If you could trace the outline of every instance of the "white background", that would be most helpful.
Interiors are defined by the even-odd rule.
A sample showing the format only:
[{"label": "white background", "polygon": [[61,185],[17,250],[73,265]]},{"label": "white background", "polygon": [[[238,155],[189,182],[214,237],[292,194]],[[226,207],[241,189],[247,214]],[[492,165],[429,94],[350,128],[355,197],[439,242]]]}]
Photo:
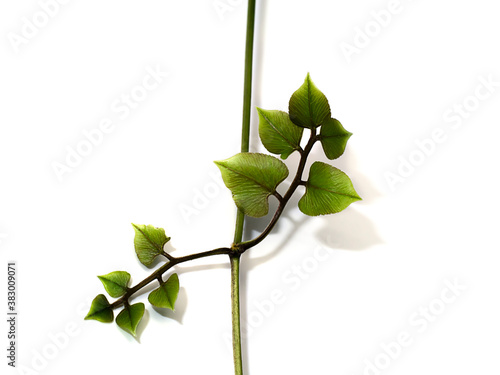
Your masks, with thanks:
[{"label": "white background", "polygon": [[[449,374],[498,373],[499,326],[498,164],[500,65],[498,2],[491,0],[459,1],[402,0],[395,9],[388,1],[273,0],[258,8],[253,106],[286,111],[290,95],[301,85],[307,72],[330,100],[333,115],[353,134],[345,154],[333,164],[345,171],[364,200],[331,217],[309,218],[299,214],[295,199],[271,237],[243,257],[243,326],[252,328],[244,342],[247,374]],[[6,267],[9,260],[18,261],[18,366],[23,366],[19,374],[158,373],[193,374],[232,374],[232,360],[226,337],[230,331],[229,271],[226,257],[202,260],[178,268],[181,287],[176,313],[165,317],[147,305],[146,294],[137,297],[149,307],[136,341],[113,324],[82,321],[94,296],[104,291],[96,276],[120,269],[132,273],[134,284],[151,272],[134,258],[132,222],[164,227],[177,256],[231,244],[235,212],[229,192],[220,188],[213,160],[226,159],[239,151],[246,7],[243,1],[221,0],[228,8],[217,11],[212,0],[174,1],[74,1],[59,6],[47,22],[15,49],[13,33],[22,37],[25,20],[45,23],[39,1],[2,2],[0,6],[1,43],[0,48],[0,173],[2,177],[0,203],[1,310],[6,310]],[[83,132],[98,128],[102,119],[112,119],[112,129],[60,182],[52,166],[65,162],[69,148],[76,149],[85,139]],[[114,102],[140,86],[149,69],[170,73],[126,116],[111,109]],[[252,111],[252,151],[263,151],[257,137],[256,111]],[[405,331],[408,345],[400,350],[393,343]],[[251,221],[253,237],[267,220]],[[400,177],[393,190],[387,180],[388,172]],[[3,354],[8,342],[4,323],[0,341]],[[343,51],[347,44],[359,48],[348,59]],[[441,131],[440,144],[423,142]],[[281,294],[280,304],[269,304],[271,294]],[[292,170],[299,159],[294,154],[286,161]],[[325,160],[319,147],[311,155],[318,160]],[[462,117],[448,117],[463,105]],[[427,156],[420,151],[417,142],[427,144]],[[449,284],[458,283],[463,290],[449,291]],[[393,359],[384,353],[384,345],[393,349]],[[7,359],[2,354],[1,373],[5,372]],[[498,82],[487,89],[480,80]],[[358,31],[369,29],[368,42]],[[401,166],[411,159],[416,167]],[[420,316],[430,306],[430,315]]]}]

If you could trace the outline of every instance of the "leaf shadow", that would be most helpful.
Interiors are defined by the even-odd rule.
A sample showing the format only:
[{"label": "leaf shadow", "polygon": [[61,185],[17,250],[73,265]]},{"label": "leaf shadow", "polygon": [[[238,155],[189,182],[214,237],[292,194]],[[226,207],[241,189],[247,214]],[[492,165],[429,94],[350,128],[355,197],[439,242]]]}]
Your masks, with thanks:
[{"label": "leaf shadow", "polygon": [[376,245],[382,244],[383,241],[377,232],[372,222],[365,216],[355,209],[351,209],[341,217],[333,215],[329,217],[324,218],[324,224],[322,228],[315,232],[317,240],[324,245],[333,249],[342,250],[359,251],[366,250]]},{"label": "leaf shadow", "polygon": [[[364,250],[376,245],[383,243],[373,223],[355,207],[369,205],[382,196],[382,195],[374,186],[359,170],[355,156],[346,150],[347,156],[342,160],[335,160],[335,166],[340,169],[348,171],[359,194],[364,200],[355,203],[342,212],[336,214],[314,217],[304,215],[299,212],[298,202],[303,194],[297,190],[288,203],[280,219],[271,233],[278,233],[286,220],[292,227],[288,228],[288,232],[278,244],[274,246],[273,250],[264,255],[248,259],[241,268],[245,271],[249,271],[253,268],[268,261],[281,253],[299,232],[299,228],[311,220],[321,220],[325,225],[315,233],[315,239],[324,245],[341,250]],[[278,203],[276,199],[271,199],[270,204],[270,212],[265,218],[246,218],[245,225],[245,238],[251,238],[263,231],[271,219],[273,214],[277,207]],[[313,160],[323,160],[332,165],[332,161],[326,159],[321,148],[317,147],[310,155]]]},{"label": "leaf shadow", "polygon": [[[205,270],[226,269],[230,269],[229,261],[225,263],[219,263],[209,264],[203,265],[189,266],[176,265],[177,273],[180,274],[192,272],[197,272]],[[217,255],[217,257],[222,257],[227,260],[227,255]]]},{"label": "leaf shadow", "polygon": [[183,323],[183,318],[185,314],[187,308],[188,302],[187,294],[185,288],[181,287],[179,291],[178,297],[175,303],[175,310],[173,311],[167,308],[160,308],[155,306],[151,306],[156,313],[162,317],[171,319],[182,325]]},{"label": "leaf shadow", "polygon": [[[186,289],[181,286],[175,306],[175,311],[165,308],[160,308],[150,305],[156,314],[154,316],[155,320],[162,321],[166,318],[171,319],[182,325],[184,316],[188,305],[188,299]],[[228,263],[222,263],[216,264],[190,266],[185,266],[177,265],[174,272],[180,275],[191,272],[196,272],[214,269],[229,269],[230,267]],[[142,291],[136,295],[141,295],[150,292],[158,287],[151,284],[141,290]],[[156,319],[161,315],[162,319]]]},{"label": "leaf shadow", "polygon": [[[297,232],[297,229],[311,217],[303,215],[297,221],[290,213],[293,207],[297,206],[299,198],[296,193],[290,200],[288,205],[283,212],[282,216],[273,229],[272,233],[280,232],[283,226],[285,220],[293,223],[293,229],[288,232],[274,249],[274,250],[265,255],[248,259],[248,261],[245,261],[242,267],[246,272],[257,266],[273,258],[279,254],[294,237]],[[247,218],[245,224],[245,237],[256,236],[253,234],[262,232],[267,225],[277,207],[277,201],[273,200],[270,204],[270,214],[268,215],[262,220],[251,218]]]},{"label": "leaf shadow", "polygon": [[144,314],[139,324],[136,329],[136,337],[132,336],[124,331],[120,328],[119,328],[123,333],[123,334],[127,336],[129,340],[134,340],[138,343],[140,344],[141,342],[140,340],[142,335],[150,320],[150,316],[149,311],[145,308]]},{"label": "leaf shadow", "polygon": [[[342,212],[337,214],[318,217],[311,217],[304,215],[298,215],[298,202],[302,195],[297,192],[293,195],[278,222],[271,233],[276,233],[282,231],[283,223],[287,221],[287,233],[282,235],[278,244],[273,246],[273,250],[264,255],[250,258],[244,253],[245,261],[241,264],[240,275],[240,289],[241,317],[242,321],[248,321],[249,306],[248,297],[248,275],[252,269],[274,258],[284,251],[292,240],[301,234],[299,228],[311,220],[321,220],[323,225],[313,235],[315,239],[323,245],[333,249],[355,251],[366,250],[376,245],[382,244],[383,240],[378,233],[375,226],[369,218],[360,212],[356,207],[370,204],[382,195],[374,186],[358,169],[355,156],[347,151],[348,156],[341,162],[334,161],[337,168],[348,171],[358,192],[363,200]],[[277,201],[273,199],[270,202],[270,213],[264,218],[257,219],[251,218],[246,218],[244,238],[253,238],[257,234],[262,232],[269,222],[277,207]],[[248,339],[243,338],[242,352],[246,371],[248,373]],[[323,150],[317,147],[310,157],[314,160],[323,160],[329,164],[333,163],[324,157]]]}]

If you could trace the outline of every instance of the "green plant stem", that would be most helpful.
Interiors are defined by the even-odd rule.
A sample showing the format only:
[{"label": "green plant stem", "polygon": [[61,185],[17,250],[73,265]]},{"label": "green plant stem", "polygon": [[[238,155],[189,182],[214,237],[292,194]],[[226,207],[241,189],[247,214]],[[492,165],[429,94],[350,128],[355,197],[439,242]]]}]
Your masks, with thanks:
[{"label": "green plant stem", "polygon": [[235,373],[235,375],[242,375],[243,373],[242,361],[241,340],[240,313],[240,301],[239,278],[240,254],[230,254],[231,266],[231,294],[232,316],[232,328],[233,326],[232,334],[233,354]]},{"label": "green plant stem", "polygon": [[[251,106],[253,70],[253,52],[255,23],[255,16],[256,0],[249,0],[248,3],[246,36],[245,55],[244,80],[243,103],[243,114],[241,140],[241,152],[249,152],[250,134]],[[242,241],[244,222],[244,214],[239,208],[237,212],[234,239],[233,243],[239,243]]]},{"label": "green plant stem", "polygon": [[235,375],[243,375],[243,367],[241,343],[241,321],[239,284],[240,280],[239,268],[240,260],[240,255],[234,245],[242,241],[245,217],[244,213],[238,207],[237,212],[233,248],[233,253],[229,254],[231,266],[231,298],[232,330],[232,341],[233,353],[234,371]]},{"label": "green plant stem", "polygon": [[[254,40],[256,0],[248,0],[245,57],[244,85],[243,102],[243,111],[241,143],[241,152],[249,152],[250,134],[251,106],[253,71],[253,50]],[[240,275],[239,270],[240,258],[240,254],[230,254],[231,262],[231,290],[232,312],[232,324],[233,352],[235,375],[243,375],[241,343],[240,303],[239,302],[240,296],[239,287]],[[245,216],[242,210],[238,209],[236,219],[234,239],[234,245],[239,243],[243,240],[243,235]]]},{"label": "green plant stem", "polygon": [[233,242],[235,244],[242,242],[243,233],[245,216],[243,212],[239,209],[237,209],[237,214],[236,218],[235,231]]},{"label": "green plant stem", "polygon": [[248,0],[247,26],[246,35],[245,60],[244,85],[243,108],[242,136],[241,141],[241,152],[249,152],[250,132],[251,104],[252,90],[253,64],[253,49],[254,41],[255,19],[256,0]]}]

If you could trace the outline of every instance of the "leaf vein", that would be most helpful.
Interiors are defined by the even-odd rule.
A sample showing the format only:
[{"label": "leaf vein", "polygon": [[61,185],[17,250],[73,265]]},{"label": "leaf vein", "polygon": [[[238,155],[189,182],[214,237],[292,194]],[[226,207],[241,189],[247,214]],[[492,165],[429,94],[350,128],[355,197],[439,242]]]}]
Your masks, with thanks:
[{"label": "leaf vein", "polygon": [[358,200],[360,199],[359,196],[349,195],[351,194],[342,193],[330,190],[327,188],[323,188],[309,183],[307,187],[328,192],[333,194],[340,195],[352,198]]},{"label": "leaf vein", "polygon": [[142,234],[151,245],[161,252],[162,250],[163,252],[163,246],[160,246],[158,245],[149,238],[149,236],[147,236],[145,232],[140,229],[142,228],[140,228],[134,224],[133,224],[136,229]]},{"label": "leaf vein", "polygon": [[223,165],[223,167],[233,172],[250,180],[254,182],[258,185],[265,189],[267,191],[269,191],[269,194],[273,194],[275,191],[275,189],[271,191],[268,187],[258,182],[258,181],[251,177],[242,173],[242,172],[236,170],[229,167],[225,165]]},{"label": "leaf vein", "polygon": [[262,115],[268,123],[283,139],[295,150],[297,150],[297,146],[295,145],[283,134],[279,130],[269,119],[266,115],[262,113]]}]

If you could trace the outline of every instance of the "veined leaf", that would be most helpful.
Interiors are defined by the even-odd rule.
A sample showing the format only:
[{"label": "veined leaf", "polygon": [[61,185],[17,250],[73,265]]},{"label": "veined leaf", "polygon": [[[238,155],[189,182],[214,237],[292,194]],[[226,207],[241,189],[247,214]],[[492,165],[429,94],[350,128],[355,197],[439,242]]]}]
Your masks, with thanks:
[{"label": "veined leaf", "polygon": [[92,302],[91,307],[87,315],[84,319],[87,320],[96,320],[102,322],[108,323],[113,321],[114,317],[113,311],[106,297],[103,294],[99,294]]},{"label": "veined leaf", "polygon": [[171,239],[165,235],[164,229],[160,228],[156,228],[151,225],[140,225],[132,224],[135,231],[134,244],[136,253],[140,261],[146,266],[150,266],[156,257],[162,253],[164,245]]},{"label": "veined leaf", "polygon": [[142,303],[138,303],[133,305],[127,306],[120,312],[116,319],[118,326],[127,332],[135,337],[136,335],[136,329],[144,314],[145,309],[145,305]]},{"label": "veined leaf", "polygon": [[331,117],[331,110],[327,98],[314,84],[311,79],[308,73],[304,83],[294,94],[293,94],[289,102],[289,113],[291,121],[298,126],[309,128],[314,128],[323,124],[324,120]]},{"label": "veined leaf", "polygon": [[353,134],[344,129],[341,123],[337,119],[330,118],[323,122],[320,133],[320,138],[324,152],[328,159],[332,160],[338,158],[344,153],[347,142],[352,135]]},{"label": "veined leaf", "polygon": [[128,288],[128,284],[131,277],[129,273],[124,271],[116,271],[102,276],[98,276],[99,280],[100,279],[109,295],[114,298],[117,298],[125,294]]},{"label": "veined leaf", "polygon": [[311,216],[325,215],[339,212],[343,210],[353,202],[361,199],[355,191],[351,181],[345,173],[334,167],[328,164],[320,162],[314,162],[310,169],[309,176],[306,186],[306,192],[300,200],[298,204],[300,210],[305,214]]},{"label": "veined leaf", "polygon": [[159,288],[153,291],[149,294],[148,299],[151,304],[156,307],[164,308],[168,308],[174,310],[175,303],[178,295],[179,289],[179,282],[178,275],[174,273],[169,278],[165,283],[161,284]]},{"label": "veined leaf", "polygon": [[285,164],[275,157],[268,155],[256,153],[240,153],[230,158],[222,161],[215,162],[221,171],[222,177],[226,186],[231,190],[235,203],[246,215],[254,217],[261,217],[266,215],[269,209],[268,196],[276,192],[276,188],[288,175],[288,169]]},{"label": "veined leaf", "polygon": [[281,158],[285,159],[296,150],[300,150],[300,143],[303,132],[303,128],[297,126],[291,121],[289,116],[286,112],[274,110],[265,110],[258,108],[257,109],[259,116],[259,133],[262,143],[269,152],[276,154],[281,154]]}]

